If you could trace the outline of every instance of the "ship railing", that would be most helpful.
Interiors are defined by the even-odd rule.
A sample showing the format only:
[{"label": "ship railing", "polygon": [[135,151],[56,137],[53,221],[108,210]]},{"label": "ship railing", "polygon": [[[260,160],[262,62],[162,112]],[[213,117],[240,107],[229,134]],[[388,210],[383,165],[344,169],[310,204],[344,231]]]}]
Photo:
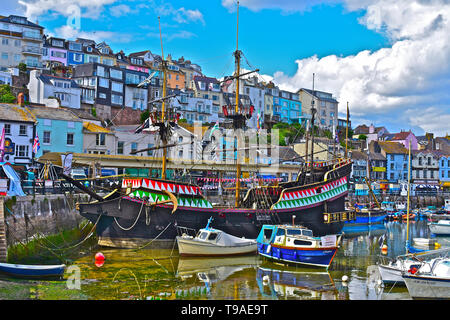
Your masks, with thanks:
[{"label": "ship railing", "polygon": [[329,224],[339,222],[352,221],[356,219],[356,211],[343,211],[339,212],[329,212],[323,213],[323,220],[325,224]]},{"label": "ship railing", "polygon": [[191,228],[187,227],[179,226],[177,225],[176,227],[177,231],[177,235],[180,236],[186,235],[194,237],[197,235],[198,230],[196,229]]}]

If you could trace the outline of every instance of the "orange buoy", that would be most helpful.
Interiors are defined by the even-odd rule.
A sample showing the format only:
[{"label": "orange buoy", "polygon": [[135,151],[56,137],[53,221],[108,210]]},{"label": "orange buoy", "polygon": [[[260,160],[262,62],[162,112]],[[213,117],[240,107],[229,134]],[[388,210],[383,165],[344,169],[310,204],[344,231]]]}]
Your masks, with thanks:
[{"label": "orange buoy", "polygon": [[381,250],[383,254],[387,254],[387,249],[388,249],[387,245],[384,244],[381,249]]}]

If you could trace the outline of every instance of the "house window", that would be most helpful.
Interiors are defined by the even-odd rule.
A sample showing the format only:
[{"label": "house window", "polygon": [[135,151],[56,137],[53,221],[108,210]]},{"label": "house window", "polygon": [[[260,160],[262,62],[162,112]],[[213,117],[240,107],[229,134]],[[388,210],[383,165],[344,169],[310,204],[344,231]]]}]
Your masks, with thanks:
[{"label": "house window", "polygon": [[21,40],[16,40],[15,39],[14,44],[16,47],[20,47],[21,45]]},{"label": "house window", "polygon": [[8,60],[9,59],[8,54],[9,53],[2,53],[2,59],[4,60]]},{"label": "house window", "polygon": [[109,88],[109,80],[104,78],[99,78],[99,86],[106,88]]},{"label": "house window", "polygon": [[51,120],[49,119],[44,119],[44,126],[51,126]]},{"label": "house window", "polygon": [[120,79],[122,79],[122,71],[113,69],[110,69],[110,74],[111,78]]},{"label": "house window", "polygon": [[19,135],[24,136],[28,135],[27,134],[26,130],[26,126],[24,125],[20,125],[19,130]]},{"label": "house window", "polygon": [[83,57],[82,54],[80,54],[74,53],[73,58],[74,61],[77,62],[81,62],[83,61]]},{"label": "house window", "polygon": [[5,135],[10,135],[11,133],[11,126],[10,124],[6,124],[4,125],[5,131]]},{"label": "house window", "polygon": [[74,145],[74,134],[72,133],[67,133],[67,145]]},{"label": "house window", "polygon": [[131,145],[131,152],[133,152],[137,151],[137,143],[136,142],[132,142]]},{"label": "house window", "polygon": [[104,99],[106,99],[106,94],[104,93],[99,93],[99,98]]},{"label": "house window", "polygon": [[101,133],[96,135],[96,145],[99,146],[104,146],[105,144],[105,134],[103,133]]},{"label": "house window", "polygon": [[[147,154],[148,156],[152,156],[153,154],[153,150],[147,150]],[[148,144],[148,148],[151,148],[155,145],[152,144]]]},{"label": "house window", "polygon": [[65,52],[53,51],[52,50],[51,56],[59,58],[66,58],[66,54]]},{"label": "house window", "polygon": [[118,82],[113,82],[112,81],[111,86],[112,91],[119,92],[123,92],[123,84]]},{"label": "house window", "polygon": [[123,154],[124,152],[124,142],[122,141],[118,141],[117,150],[117,154]]},{"label": "house window", "polygon": [[8,45],[9,43],[8,38],[2,38],[2,45]]},{"label": "house window", "polygon": [[51,132],[49,131],[44,131],[43,134],[43,143],[46,144],[50,144],[51,142]]},{"label": "house window", "polygon": [[28,153],[29,147],[28,145],[17,145],[16,148],[16,157],[27,157]]},{"label": "house window", "polygon": [[73,121],[69,121],[68,123],[67,121],[67,127],[70,128],[75,128],[75,123]]},{"label": "house window", "polygon": [[115,104],[119,104],[119,105],[123,104],[123,97],[121,96],[112,94],[111,97],[111,102]]},{"label": "house window", "polygon": [[53,46],[62,47],[64,46],[64,42],[62,40],[58,40],[52,39],[52,44]]},{"label": "house window", "polygon": [[69,43],[69,49],[72,50],[81,51],[81,45],[80,43],[70,42]]},{"label": "house window", "polygon": [[99,57],[95,56],[89,56],[88,58],[88,62],[93,63],[98,63],[99,61]]}]

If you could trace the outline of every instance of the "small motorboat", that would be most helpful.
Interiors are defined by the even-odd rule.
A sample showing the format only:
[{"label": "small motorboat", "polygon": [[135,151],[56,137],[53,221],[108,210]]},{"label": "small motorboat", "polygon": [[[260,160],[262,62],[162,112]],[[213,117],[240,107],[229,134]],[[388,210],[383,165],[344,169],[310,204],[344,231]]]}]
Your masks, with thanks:
[{"label": "small motorboat", "polygon": [[430,262],[424,263],[419,269],[411,269],[407,272],[403,273],[403,277],[410,295],[414,299],[450,299],[450,258],[438,258],[428,261]]},{"label": "small motorboat", "polygon": [[64,273],[65,269],[65,265],[26,265],[18,264],[0,263],[0,272],[7,275],[20,278],[55,278],[62,277]]},{"label": "small motorboat", "polygon": [[428,224],[430,230],[433,234],[440,235],[450,235],[450,220],[440,220],[437,222],[432,222]]},{"label": "small motorboat", "polygon": [[209,227],[212,221],[212,217],[210,217],[205,228],[199,230],[196,236],[194,237],[184,234],[176,237],[179,253],[182,256],[219,256],[242,255],[256,253],[257,249],[257,242],[253,239],[240,238],[226,233],[220,230]]},{"label": "small motorboat", "polygon": [[395,260],[393,260],[386,263],[379,263],[378,268],[381,278],[384,284],[391,284],[404,285],[404,281],[401,275],[408,270],[413,267],[417,268],[421,266],[422,262],[414,256],[400,256]]},{"label": "small motorboat", "polygon": [[408,250],[410,253],[398,256],[395,260],[386,261],[388,257],[381,257],[383,261],[377,263],[381,279],[386,284],[390,284],[405,285],[403,275],[410,270],[417,270],[429,261],[436,258],[447,257],[450,251],[450,248],[446,248],[431,250],[420,250],[408,245]]},{"label": "small motorboat", "polygon": [[274,261],[288,264],[303,265],[319,267],[324,267],[328,269],[338,249],[342,235],[329,235],[321,237],[314,237],[312,231],[306,227],[294,225],[263,225],[257,239],[258,245],[258,253],[262,256]]}]

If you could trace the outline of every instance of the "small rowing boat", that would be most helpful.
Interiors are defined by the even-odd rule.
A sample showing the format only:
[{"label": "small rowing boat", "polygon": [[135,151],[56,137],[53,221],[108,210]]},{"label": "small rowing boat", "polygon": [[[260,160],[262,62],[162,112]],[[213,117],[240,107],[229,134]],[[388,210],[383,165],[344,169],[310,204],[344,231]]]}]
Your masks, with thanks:
[{"label": "small rowing boat", "polygon": [[65,264],[59,265],[26,265],[18,264],[0,263],[0,272],[6,274],[10,276],[22,278],[47,278],[62,277],[64,273],[65,268]]}]

